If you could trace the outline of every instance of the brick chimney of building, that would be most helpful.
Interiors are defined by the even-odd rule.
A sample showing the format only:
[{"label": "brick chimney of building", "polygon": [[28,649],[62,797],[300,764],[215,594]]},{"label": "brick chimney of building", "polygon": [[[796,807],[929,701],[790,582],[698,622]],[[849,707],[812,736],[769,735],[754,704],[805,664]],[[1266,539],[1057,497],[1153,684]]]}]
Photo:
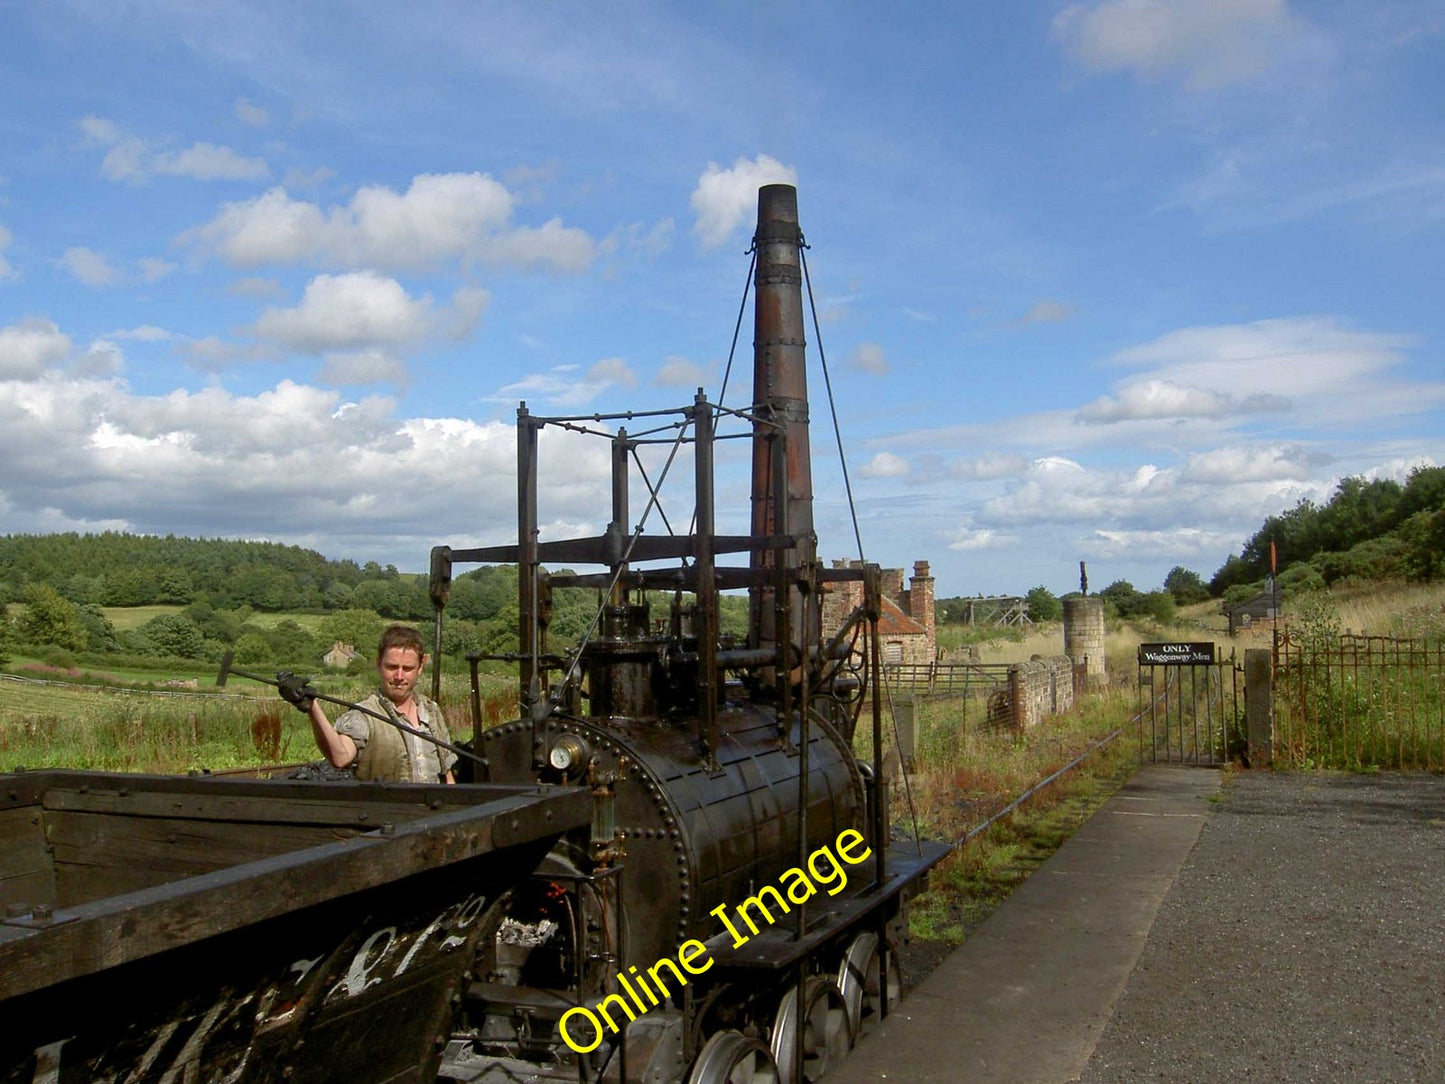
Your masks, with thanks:
[{"label": "brick chimney of building", "polygon": [[934,585],[934,579],[931,575],[929,563],[925,560],[914,562],[913,575],[910,580],[909,601],[909,612],[911,617],[926,629],[930,652],[936,658],[936,639]]},{"label": "brick chimney of building", "polygon": [[906,603],[904,597],[903,569],[883,568],[881,572],[880,590],[883,597],[906,610]]}]

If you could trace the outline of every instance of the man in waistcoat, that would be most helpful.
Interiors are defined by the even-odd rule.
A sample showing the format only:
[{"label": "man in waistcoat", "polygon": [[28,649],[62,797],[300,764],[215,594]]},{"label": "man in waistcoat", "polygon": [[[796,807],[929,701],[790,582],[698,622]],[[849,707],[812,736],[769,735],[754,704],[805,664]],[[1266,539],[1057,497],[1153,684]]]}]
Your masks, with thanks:
[{"label": "man in waistcoat", "polygon": [[[282,684],[281,695],[308,715],[317,745],[334,768],[354,766],[358,780],[422,783],[454,783],[452,768],[457,759],[455,752],[356,710],[347,710],[332,726],[320,702],[308,695],[299,681],[293,690]],[[426,660],[423,639],[414,628],[394,624],[383,631],[376,656],[381,689],[358,705],[449,743],[451,738],[439,706],[416,689]]]}]

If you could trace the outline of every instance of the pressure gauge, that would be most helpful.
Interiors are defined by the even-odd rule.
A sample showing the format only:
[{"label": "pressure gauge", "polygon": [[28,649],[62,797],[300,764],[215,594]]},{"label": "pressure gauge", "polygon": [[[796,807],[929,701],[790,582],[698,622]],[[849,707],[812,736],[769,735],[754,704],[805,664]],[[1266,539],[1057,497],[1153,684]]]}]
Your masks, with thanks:
[{"label": "pressure gauge", "polygon": [[578,736],[567,734],[558,738],[549,751],[548,760],[552,768],[570,775],[577,775],[585,768],[590,754],[587,744]]}]

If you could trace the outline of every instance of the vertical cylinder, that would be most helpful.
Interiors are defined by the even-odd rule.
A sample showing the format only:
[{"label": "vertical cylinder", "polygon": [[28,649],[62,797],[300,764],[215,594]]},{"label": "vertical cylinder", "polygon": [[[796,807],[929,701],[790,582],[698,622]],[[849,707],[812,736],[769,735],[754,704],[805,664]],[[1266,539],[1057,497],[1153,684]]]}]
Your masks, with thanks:
[{"label": "vertical cylinder", "polygon": [[1077,664],[1083,664],[1086,688],[1107,683],[1105,643],[1104,601],[1096,597],[1077,597],[1063,599],[1064,623],[1064,652]]},{"label": "vertical cylinder", "polygon": [[[796,188],[789,185],[766,185],[759,190],[756,248],[753,406],[759,416],[754,425],[752,452],[752,504],[751,533],[757,537],[776,534],[781,523],[794,535],[811,535],[813,523],[801,262]],[[753,646],[770,647],[778,640],[771,587],[754,587],[751,598]],[[774,568],[779,556],[773,551],[754,551],[751,564],[754,569]],[[785,493],[786,509],[776,507],[779,492]],[[785,564],[796,564],[796,555],[785,555]],[[787,481],[784,489],[776,485],[779,474]],[[781,431],[783,441],[769,438]]]}]

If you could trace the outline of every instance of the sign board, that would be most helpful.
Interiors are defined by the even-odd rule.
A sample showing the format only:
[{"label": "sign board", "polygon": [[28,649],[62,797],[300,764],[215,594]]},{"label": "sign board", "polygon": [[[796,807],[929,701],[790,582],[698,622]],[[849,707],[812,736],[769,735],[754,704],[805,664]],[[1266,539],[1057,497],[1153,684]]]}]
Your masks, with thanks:
[{"label": "sign board", "polygon": [[1215,644],[1210,642],[1179,643],[1140,643],[1138,659],[1140,666],[1153,665],[1206,665],[1215,663]]}]

